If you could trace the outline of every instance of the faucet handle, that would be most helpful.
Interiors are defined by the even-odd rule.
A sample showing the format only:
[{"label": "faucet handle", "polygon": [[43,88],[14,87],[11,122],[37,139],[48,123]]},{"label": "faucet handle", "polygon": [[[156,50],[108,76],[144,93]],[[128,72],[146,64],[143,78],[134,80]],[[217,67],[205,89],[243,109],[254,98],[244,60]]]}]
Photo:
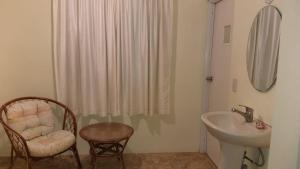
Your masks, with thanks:
[{"label": "faucet handle", "polygon": [[248,112],[253,113],[254,111],[254,109],[250,107],[244,105],[240,105],[238,106],[243,107],[247,110],[245,111]]}]

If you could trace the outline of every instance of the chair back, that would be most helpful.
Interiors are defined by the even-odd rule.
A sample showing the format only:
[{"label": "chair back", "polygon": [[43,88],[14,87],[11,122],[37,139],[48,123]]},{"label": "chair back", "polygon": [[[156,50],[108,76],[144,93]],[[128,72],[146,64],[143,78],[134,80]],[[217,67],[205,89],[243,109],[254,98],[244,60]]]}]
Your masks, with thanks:
[{"label": "chair back", "polygon": [[51,133],[54,129],[54,118],[52,110],[50,104],[47,103],[47,101],[38,99],[21,99],[23,100],[18,100],[11,102],[3,107],[2,108],[4,111],[2,115],[2,121],[22,136],[25,140],[29,140]]}]

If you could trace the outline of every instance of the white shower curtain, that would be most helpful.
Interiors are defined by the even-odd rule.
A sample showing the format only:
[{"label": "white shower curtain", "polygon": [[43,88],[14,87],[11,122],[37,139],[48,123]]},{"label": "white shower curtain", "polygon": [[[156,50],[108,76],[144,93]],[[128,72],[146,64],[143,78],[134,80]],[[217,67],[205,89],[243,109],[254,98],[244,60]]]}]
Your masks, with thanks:
[{"label": "white shower curtain", "polygon": [[74,111],[79,112],[85,115],[92,114],[98,114],[105,115],[109,114],[118,115],[123,113],[136,114],[164,114],[170,112],[170,83],[172,51],[173,19],[173,0],[57,0],[53,0],[53,42],[56,88],[57,98],[71,107]]}]

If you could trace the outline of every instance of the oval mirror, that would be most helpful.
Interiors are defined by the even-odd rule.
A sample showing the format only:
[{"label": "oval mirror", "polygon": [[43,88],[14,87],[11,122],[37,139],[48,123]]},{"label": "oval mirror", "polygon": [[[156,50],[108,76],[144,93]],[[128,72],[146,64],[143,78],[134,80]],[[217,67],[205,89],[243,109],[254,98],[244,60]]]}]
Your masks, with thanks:
[{"label": "oval mirror", "polygon": [[273,6],[266,6],[258,13],[253,22],[250,32],[248,41],[247,54],[247,64],[248,76],[251,83],[254,88],[259,91],[265,92],[272,88],[276,81],[277,75],[277,67],[279,50],[280,36],[280,24],[282,19],[281,14],[277,8]]}]

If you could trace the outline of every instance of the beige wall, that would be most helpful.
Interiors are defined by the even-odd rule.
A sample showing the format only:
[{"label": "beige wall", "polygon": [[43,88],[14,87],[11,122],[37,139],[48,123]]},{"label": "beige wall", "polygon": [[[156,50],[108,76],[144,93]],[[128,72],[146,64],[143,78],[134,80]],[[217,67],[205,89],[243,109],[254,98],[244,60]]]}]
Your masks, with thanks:
[{"label": "beige wall", "polygon": [[[128,152],[183,152],[198,151],[200,142],[200,122],[202,85],[200,76],[202,71],[202,58],[205,39],[205,34],[207,11],[207,0],[178,0],[178,17],[177,46],[177,56],[174,86],[175,90],[174,111],[173,115],[145,117],[144,116],[126,117],[117,117],[112,119],[115,121],[121,121],[133,125],[136,131],[128,147]],[[0,32],[0,76],[1,80],[0,93],[0,104],[15,97],[31,95],[54,97],[53,75],[51,53],[51,0],[28,0],[24,1],[10,0],[0,0],[0,19],[1,23]],[[0,132],[0,155],[7,155],[9,143]],[[79,118],[79,127],[93,122],[107,120],[97,117]],[[79,148],[81,153],[87,153],[88,145],[79,138]]]},{"label": "beige wall", "polygon": [[279,65],[278,79],[276,95],[276,104],[273,119],[273,128],[270,152],[269,169],[300,169],[300,111],[299,107],[300,79],[300,40],[300,24],[299,19],[300,13],[299,9],[300,5],[300,0],[286,0],[283,4],[283,17],[282,30],[281,47]]},{"label": "beige wall", "polygon": [[[50,1],[26,0],[27,1],[7,0],[0,0],[0,19],[1,23],[0,30],[0,77],[1,81],[0,86],[0,104],[16,97],[32,95],[40,96],[53,97],[54,93],[52,70],[51,47],[51,28]],[[3,136],[3,132],[1,129],[0,134],[0,155],[6,154],[8,145],[6,137]]]},{"label": "beige wall", "polygon": [[0,19],[1,23],[0,30],[0,76],[1,80],[0,93],[0,103],[1,103],[15,97],[27,95],[32,95],[53,97],[54,90],[53,83],[51,49],[51,20],[50,1],[46,1],[28,0],[24,1],[10,0],[0,0]]},{"label": "beige wall", "polygon": [[[214,78],[214,82],[209,84],[209,104],[208,106],[209,112],[223,110],[227,110],[228,108],[231,85],[230,68],[231,57],[232,47],[232,43],[228,44],[224,44],[224,27],[228,25],[233,26],[233,16],[234,0],[223,0],[217,4],[215,9],[213,42],[212,57],[211,71]],[[220,144],[218,140],[208,132],[207,135],[207,153],[214,163],[218,165],[220,158]]]},{"label": "beige wall", "polygon": [[[255,90],[252,86],[248,78],[247,70],[246,65],[246,54],[248,39],[248,37],[252,23],[256,15],[260,10],[261,8],[265,6],[264,0],[246,0],[248,1],[235,0],[234,15],[233,40],[232,52],[231,63],[231,80],[235,78],[238,79],[238,90],[236,93],[230,92],[230,102],[229,106],[240,104],[246,105],[254,108],[256,117],[260,117],[267,123],[271,124],[272,120],[272,114],[274,107],[275,92],[277,85],[274,86],[271,90],[266,93],[262,93]],[[280,8],[282,1],[276,0],[272,4]]]},{"label": "beige wall", "polygon": [[[276,96],[277,84],[269,91],[267,93],[263,93],[259,92],[253,88],[248,78],[247,70],[246,65],[246,54],[248,39],[248,37],[252,23],[256,15],[260,10],[260,9],[266,5],[264,0],[235,0],[234,9],[234,16],[233,37],[232,52],[230,68],[231,66],[231,80],[236,79],[238,80],[238,88],[236,93],[230,91],[230,101],[228,107],[229,110],[233,105],[243,104],[254,108],[255,112],[255,117],[260,118],[266,122],[272,125],[272,116],[275,109],[275,102]],[[278,0],[274,0],[273,5],[281,9],[282,1]],[[264,152],[268,160],[268,150],[267,148]],[[254,166],[249,164],[250,168],[255,168]],[[261,168],[267,168],[267,163],[266,165]],[[252,150],[248,150],[251,152]]]},{"label": "beige wall", "polygon": [[[271,90],[266,93],[259,92],[253,88],[248,78],[246,63],[246,54],[248,39],[248,37],[252,23],[255,17],[260,10],[262,8],[267,4],[262,0],[249,0],[245,1],[237,0],[233,0],[235,5],[228,6],[224,6],[221,1],[217,6],[225,8],[232,8],[230,9],[221,9],[224,10],[233,10],[233,19],[232,36],[231,53],[229,61],[230,61],[229,67],[230,67],[229,79],[231,84],[229,88],[225,86],[221,89],[224,90],[217,93],[229,93],[229,101],[224,101],[223,105],[219,102],[213,104],[217,104],[227,107],[224,109],[230,110],[232,106],[241,104],[249,106],[255,109],[255,117],[263,119],[266,122],[272,125],[272,116],[274,109],[275,101],[276,97],[275,96],[277,85],[274,86]],[[208,141],[210,141],[208,149],[212,152],[211,157],[215,162],[218,157],[218,152],[217,144],[209,137]],[[237,92],[233,92],[231,88],[233,78],[238,80],[238,87]],[[282,1],[276,0],[272,3],[280,9],[281,9]],[[224,49],[218,46],[215,53],[220,51],[224,53],[222,56],[226,54]],[[230,20],[228,12],[226,16],[225,14],[221,17],[228,17]],[[268,148],[265,151],[266,156],[268,157]],[[224,26],[216,24],[216,26],[222,26],[221,32]],[[220,36],[222,41],[224,37]],[[251,169],[255,167],[250,165]],[[263,168],[267,168],[266,164]],[[251,152],[252,150],[248,150]],[[227,1],[229,0],[222,0]],[[226,3],[230,4],[229,2]]]}]

